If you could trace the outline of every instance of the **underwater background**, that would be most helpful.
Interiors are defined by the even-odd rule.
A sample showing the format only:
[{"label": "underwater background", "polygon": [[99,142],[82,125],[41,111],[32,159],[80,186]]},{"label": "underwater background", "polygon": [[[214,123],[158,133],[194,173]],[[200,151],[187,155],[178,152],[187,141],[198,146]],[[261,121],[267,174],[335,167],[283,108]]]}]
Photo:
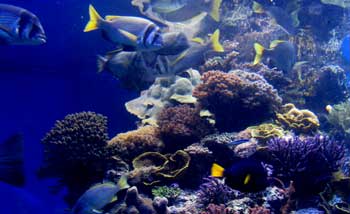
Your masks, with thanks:
[{"label": "underwater background", "polygon": [[[154,197],[154,205],[147,211],[138,208],[140,213],[199,213],[207,214],[252,213],[350,213],[349,153],[350,125],[349,77],[350,51],[349,5],[343,5],[342,1],[305,1],[261,0],[257,1],[264,11],[254,8],[251,0],[222,0],[219,19],[204,7],[193,8],[209,13],[199,33],[184,29],[194,38],[187,38],[190,48],[199,48],[184,54],[171,54],[173,46],[164,48],[155,61],[158,66],[169,55],[172,68],[179,76],[164,80],[164,71],[156,66],[147,71],[160,72],[149,76],[123,78],[111,68],[105,68],[108,72],[98,72],[96,57],[117,48],[107,33],[83,31],[89,21],[89,3],[102,15],[135,16],[151,19],[154,13],[143,13],[128,0],[70,1],[11,0],[0,2],[24,8],[38,16],[47,36],[47,43],[38,46],[0,45],[0,92],[2,100],[0,107],[0,142],[5,142],[11,135],[22,134],[24,146],[25,185],[20,188],[1,183],[0,204],[4,213],[17,213],[14,208],[27,203],[40,204],[47,213],[101,213],[130,213],[134,211],[123,202],[124,196],[146,194],[140,198],[149,206],[152,196],[165,196],[167,201]],[[107,157],[101,167],[98,158],[86,163],[98,176],[94,177],[87,169],[87,183],[80,183],[82,178],[60,177],[61,167],[53,177],[50,173],[57,161],[50,153],[56,150],[68,151],[54,145],[60,134],[68,142],[56,121],[60,120],[68,130],[74,122],[84,124],[84,117],[92,119],[92,129],[106,133],[96,133],[98,139],[108,143],[107,150],[99,144],[96,150]],[[97,208],[85,206],[78,200],[80,195],[100,199],[100,193],[84,192],[103,179],[119,184],[125,170],[131,187],[118,193],[119,203],[111,208],[111,204]],[[161,174],[143,166],[165,160]],[[158,87],[168,93],[179,93],[175,96],[161,95],[161,105],[157,101]],[[51,191],[61,178],[68,188],[58,188],[54,195]],[[161,17],[161,22],[182,17],[181,12],[173,17]],[[102,115],[108,118],[108,133],[105,129]],[[68,155],[65,164],[74,162],[68,156],[75,156],[75,151]],[[164,3],[170,11],[171,1],[155,1]],[[68,119],[64,117],[79,112],[91,112],[73,115]],[[40,176],[40,169],[51,168]],[[295,12],[298,16],[298,23],[293,22]],[[194,19],[185,24],[189,26],[198,20]],[[81,127],[82,134],[92,133]],[[165,204],[166,211],[160,211],[160,206]],[[187,70],[189,65],[199,71]],[[126,44],[123,49],[128,52],[130,47]],[[225,183],[215,177],[225,177]],[[218,1],[203,0],[204,4]],[[149,7],[165,6],[153,4]],[[115,154],[109,150],[119,150]]]}]

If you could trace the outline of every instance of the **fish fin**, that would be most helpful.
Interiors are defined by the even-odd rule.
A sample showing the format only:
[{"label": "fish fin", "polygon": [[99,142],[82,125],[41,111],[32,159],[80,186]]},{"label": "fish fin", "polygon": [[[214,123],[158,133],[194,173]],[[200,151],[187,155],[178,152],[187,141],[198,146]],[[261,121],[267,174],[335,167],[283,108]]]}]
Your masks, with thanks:
[{"label": "fish fin", "polygon": [[106,62],[107,64],[108,60],[107,58],[100,55],[97,55],[97,61],[98,73],[100,73],[105,70]]},{"label": "fish fin", "polygon": [[90,4],[89,7],[89,13],[90,19],[86,26],[84,30],[84,32],[88,32],[90,31],[97,30],[101,21],[103,20],[102,17],[101,17],[93,6],[93,5]]},{"label": "fish fin", "polygon": [[221,166],[215,163],[212,165],[211,172],[211,176],[216,177],[223,177],[224,173],[224,168]]},{"label": "fish fin", "polygon": [[0,180],[7,183],[18,186],[24,185],[25,179],[24,175],[23,160],[23,146],[22,135],[16,134],[7,139],[4,143],[0,144]]},{"label": "fish fin", "polygon": [[222,1],[223,0],[213,0],[212,3],[212,5],[210,15],[216,22],[219,22],[220,20],[220,9]]},{"label": "fish fin", "polygon": [[219,40],[220,34],[220,30],[218,29],[212,34],[211,39],[211,41],[212,47],[215,52],[224,52],[224,48],[223,47],[220,43]]},{"label": "fish fin", "polygon": [[254,47],[256,54],[254,60],[253,65],[257,65],[256,64],[260,63],[261,59],[262,59],[263,53],[265,49],[262,45],[258,43],[254,43]]},{"label": "fish fin", "polygon": [[259,3],[255,1],[253,1],[253,7],[252,8],[254,13],[258,13],[259,14],[264,13],[263,6]]},{"label": "fish fin", "polygon": [[105,20],[107,21],[111,21],[116,19],[120,17],[120,16],[111,15],[107,15],[106,17],[105,15]]},{"label": "fish fin", "polygon": [[118,31],[124,36],[133,42],[136,42],[138,37],[135,35],[127,31],[119,29]]},{"label": "fish fin", "polygon": [[101,214],[104,212],[102,210],[92,209],[92,211],[91,209],[92,213]]},{"label": "fish fin", "polygon": [[188,49],[184,51],[183,51],[175,60],[170,63],[170,66],[172,66],[179,62],[180,61],[184,58],[185,58],[187,54],[189,51],[189,49]]},{"label": "fish fin", "polygon": [[251,179],[251,174],[247,174],[244,180],[244,185],[247,185]]},{"label": "fish fin", "polygon": [[276,47],[277,47],[278,44],[285,42],[284,40],[274,40],[270,43],[270,47],[268,48],[273,49]]},{"label": "fish fin", "polygon": [[120,191],[121,190],[126,189],[130,187],[130,185],[128,183],[127,177],[125,174],[121,176],[117,184],[117,185]]},{"label": "fish fin", "polygon": [[123,51],[123,47],[119,47],[121,48],[118,48],[114,50],[107,52],[106,55],[113,55],[119,53]]},{"label": "fish fin", "polygon": [[202,45],[204,45],[204,43],[205,43],[203,39],[198,37],[194,37],[196,38],[192,38],[191,41],[197,43],[198,43]]}]

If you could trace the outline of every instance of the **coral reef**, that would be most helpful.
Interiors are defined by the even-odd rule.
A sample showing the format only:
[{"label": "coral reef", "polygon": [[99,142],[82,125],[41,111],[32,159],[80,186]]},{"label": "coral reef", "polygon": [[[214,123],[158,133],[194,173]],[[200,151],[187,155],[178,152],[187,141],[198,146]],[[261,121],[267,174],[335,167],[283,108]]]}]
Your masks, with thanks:
[{"label": "coral reef", "polygon": [[89,187],[103,178],[108,160],[112,155],[106,148],[108,139],[107,124],[107,118],[103,115],[92,112],[81,112],[79,113],[67,115],[64,119],[56,122],[54,126],[41,141],[44,148],[44,165],[40,170],[39,175],[42,177],[59,177],[61,184],[68,187],[68,194],[65,198],[70,205]]},{"label": "coral reef", "polygon": [[169,202],[169,204],[172,204],[181,193],[182,191],[178,186],[174,185],[173,185],[169,187],[167,186],[162,186],[154,187],[152,190],[152,195],[155,197],[167,198]]},{"label": "coral reef", "polygon": [[187,146],[199,140],[203,137],[213,132],[214,130],[213,125],[209,121],[204,118],[200,117],[200,109],[192,107],[188,105],[179,105],[179,106],[164,108],[160,113],[158,117],[157,124],[158,124],[160,133],[166,145],[167,149],[171,149],[175,151],[179,149],[183,149]]},{"label": "coral reef", "polygon": [[286,127],[287,128],[291,129],[297,133],[311,133],[317,130],[320,125],[317,116],[312,112],[308,110],[304,109],[300,110],[295,107],[293,103],[289,103],[284,105],[283,105],[281,113],[277,113],[276,115],[277,119],[277,122]]},{"label": "coral reef", "polygon": [[231,209],[230,208],[226,208],[225,205],[221,204],[219,205],[213,204],[209,204],[206,209],[207,211],[200,213],[203,214],[228,214],[232,213]]},{"label": "coral reef", "polygon": [[252,126],[247,128],[244,132],[248,132],[251,137],[257,139],[259,143],[265,144],[263,143],[265,143],[269,140],[276,137],[283,137],[285,134],[285,132],[282,127],[276,125],[272,123],[265,123],[257,126]]},{"label": "coral reef", "polygon": [[158,77],[148,90],[142,91],[140,97],[130,101],[125,104],[127,110],[132,114],[136,115],[140,120],[141,118],[143,124],[147,124],[156,125],[157,121],[156,117],[163,108],[165,107],[174,105],[175,103],[192,104],[196,102],[196,99],[192,96],[192,92],[194,88],[200,81],[200,75],[198,71],[190,69],[183,73],[186,77],[177,76],[163,77]]},{"label": "coral reef", "polygon": [[125,133],[121,133],[116,136],[109,141],[107,146],[109,150],[113,151],[113,153],[118,155],[126,161],[130,161],[137,156],[141,154],[145,151],[149,151],[160,152],[164,147],[163,141],[161,140],[160,135],[158,128],[148,125],[149,126],[144,126],[137,129],[138,130],[130,131]]},{"label": "coral reef", "polygon": [[219,71],[210,71],[203,74],[202,79],[203,82],[196,87],[193,94],[196,97],[203,108],[207,109],[215,115],[216,123],[216,127],[221,131],[227,131],[238,130],[257,122],[262,121],[270,117],[272,113],[281,103],[281,99],[278,95],[276,90],[261,76],[257,74],[251,73],[241,70],[237,70],[226,73]]}]

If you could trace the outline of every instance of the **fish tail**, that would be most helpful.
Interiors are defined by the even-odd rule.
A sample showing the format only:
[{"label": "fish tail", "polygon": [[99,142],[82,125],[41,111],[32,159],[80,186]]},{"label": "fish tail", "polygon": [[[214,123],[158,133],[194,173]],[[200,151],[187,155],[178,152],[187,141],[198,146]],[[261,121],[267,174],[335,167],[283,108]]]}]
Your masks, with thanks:
[{"label": "fish tail", "polygon": [[98,13],[94,7],[90,4],[89,7],[89,13],[90,19],[86,26],[84,30],[84,32],[88,32],[91,31],[96,30],[98,29],[100,24],[103,19],[102,18]]},{"label": "fish tail", "polygon": [[218,29],[212,34],[211,39],[211,41],[212,47],[215,52],[224,52],[224,49],[219,40],[220,34],[220,30]]},{"label": "fish tail", "polygon": [[254,47],[256,54],[254,60],[253,65],[255,65],[259,63],[260,63],[261,59],[262,59],[263,53],[265,49],[261,44],[257,43],[256,44],[255,42]]},{"label": "fish tail", "polygon": [[128,183],[127,177],[125,174],[121,176],[117,184],[117,185],[120,191],[121,190],[126,189],[130,187],[130,185]]},{"label": "fish tail", "polygon": [[104,69],[105,71],[105,67],[108,60],[107,58],[100,55],[97,55],[97,61],[98,73],[101,73]]},{"label": "fish tail", "polygon": [[211,176],[216,177],[223,177],[224,173],[224,168],[221,166],[215,163],[212,165],[211,172]]},{"label": "fish tail", "polygon": [[262,5],[255,1],[253,1],[253,7],[252,8],[255,13],[260,13],[258,14],[264,13],[264,11]]},{"label": "fish tail", "polygon": [[223,0],[213,0],[212,3],[211,11],[210,12],[210,16],[217,22],[221,21],[220,20],[220,9],[222,1]]}]

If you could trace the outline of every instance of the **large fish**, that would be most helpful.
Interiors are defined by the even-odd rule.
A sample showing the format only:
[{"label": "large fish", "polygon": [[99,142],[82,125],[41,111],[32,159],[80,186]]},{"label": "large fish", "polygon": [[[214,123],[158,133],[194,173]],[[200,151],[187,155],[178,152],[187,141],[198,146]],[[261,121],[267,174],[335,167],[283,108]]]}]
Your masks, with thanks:
[{"label": "large fish", "polygon": [[25,9],[18,7],[6,4],[0,4],[0,45],[38,45],[46,43],[46,38],[44,30],[37,16]]},{"label": "large fish", "polygon": [[144,51],[149,51],[156,50],[162,48],[163,44],[162,32],[158,26],[154,23],[149,20],[142,18],[138,17],[126,16],[106,16],[104,20],[97,12],[91,4],[89,7],[90,20],[85,27],[84,32],[87,32],[99,29],[101,29],[104,37],[105,38],[115,44],[122,46],[124,50],[133,51],[133,50]]}]

